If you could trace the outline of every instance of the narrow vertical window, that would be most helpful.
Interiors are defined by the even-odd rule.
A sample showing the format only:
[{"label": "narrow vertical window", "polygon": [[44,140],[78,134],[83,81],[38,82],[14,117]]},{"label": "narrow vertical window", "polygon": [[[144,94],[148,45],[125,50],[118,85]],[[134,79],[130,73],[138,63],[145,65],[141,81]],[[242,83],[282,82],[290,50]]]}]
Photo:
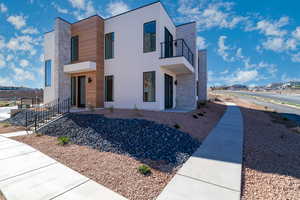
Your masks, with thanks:
[{"label": "narrow vertical window", "polygon": [[145,23],[143,29],[144,27],[143,40],[143,49],[144,53],[149,52],[156,51],[156,21],[153,21]]},{"label": "narrow vertical window", "polygon": [[46,60],[45,63],[45,87],[47,87],[51,86],[51,60]]},{"label": "narrow vertical window", "polygon": [[152,72],[144,72],[143,75],[143,98],[144,102],[154,102],[155,100],[155,71],[150,71]]},{"label": "narrow vertical window", "polygon": [[105,76],[105,101],[113,101],[113,76]]},{"label": "narrow vertical window", "polygon": [[71,61],[77,61],[79,56],[78,49],[79,41],[79,37],[77,36],[73,36],[71,39]]},{"label": "narrow vertical window", "polygon": [[72,106],[76,106],[76,77],[71,77],[71,104]]},{"label": "narrow vertical window", "polygon": [[114,58],[114,32],[110,33],[105,34],[105,59],[109,59]]}]

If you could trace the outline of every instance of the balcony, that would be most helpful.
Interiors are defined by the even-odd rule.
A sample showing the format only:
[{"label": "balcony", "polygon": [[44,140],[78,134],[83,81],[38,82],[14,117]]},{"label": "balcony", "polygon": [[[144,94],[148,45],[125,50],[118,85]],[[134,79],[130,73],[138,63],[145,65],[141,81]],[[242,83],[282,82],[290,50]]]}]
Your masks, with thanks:
[{"label": "balcony", "polygon": [[161,58],[160,65],[161,67],[172,72],[176,74],[190,73],[194,73],[194,55],[184,40],[185,39],[178,39],[173,41],[163,42],[161,44],[161,51],[160,60]]},{"label": "balcony", "polygon": [[83,62],[71,64],[64,65],[64,72],[67,73],[74,73],[85,72],[96,71],[96,64],[95,62],[87,61],[85,62]]}]

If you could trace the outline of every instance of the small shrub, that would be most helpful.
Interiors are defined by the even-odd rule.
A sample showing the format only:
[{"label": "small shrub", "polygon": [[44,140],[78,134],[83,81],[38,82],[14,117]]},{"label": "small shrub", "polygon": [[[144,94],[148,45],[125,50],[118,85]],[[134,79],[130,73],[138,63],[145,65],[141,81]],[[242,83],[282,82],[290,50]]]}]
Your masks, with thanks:
[{"label": "small shrub", "polygon": [[151,174],[151,170],[149,166],[142,164],[144,165],[140,165],[138,168],[138,172],[144,175],[148,175]]},{"label": "small shrub", "polygon": [[288,121],[288,118],[286,117],[281,118],[285,121]]},{"label": "small shrub", "polygon": [[43,136],[43,134],[41,133],[36,133],[36,135],[34,136],[39,137]]},{"label": "small shrub", "polygon": [[179,129],[180,129],[180,125],[176,123],[174,126],[174,128]]},{"label": "small shrub", "polygon": [[198,119],[198,116],[195,114],[193,114],[193,118]]},{"label": "small shrub", "polygon": [[202,113],[197,113],[198,116],[204,116],[204,114]]},{"label": "small shrub", "polygon": [[2,127],[6,128],[10,126],[10,124],[6,122],[2,123],[1,122]]},{"label": "small shrub", "polygon": [[70,138],[66,136],[60,136],[59,138],[58,136],[58,141],[60,145],[65,145],[69,143],[70,142]]},{"label": "small shrub", "polygon": [[114,108],[112,104],[109,108],[110,113],[113,113],[114,112]]}]

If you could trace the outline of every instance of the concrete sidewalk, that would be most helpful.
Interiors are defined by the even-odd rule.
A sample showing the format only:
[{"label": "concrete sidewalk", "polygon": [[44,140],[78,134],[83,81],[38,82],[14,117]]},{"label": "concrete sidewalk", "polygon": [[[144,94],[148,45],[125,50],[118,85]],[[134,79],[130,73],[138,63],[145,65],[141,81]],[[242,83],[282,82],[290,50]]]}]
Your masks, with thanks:
[{"label": "concrete sidewalk", "polygon": [[55,160],[27,145],[7,138],[0,135],[0,191],[3,193],[7,200],[83,200],[125,200],[127,199],[67,167],[59,163]]},{"label": "concrete sidewalk", "polygon": [[157,199],[158,200],[236,200],[240,199],[241,185],[241,180],[243,137],[243,119],[239,108],[231,103],[227,103],[227,109],[224,115],[217,125],[212,131],[199,148],[177,173],[171,181],[166,187]]}]

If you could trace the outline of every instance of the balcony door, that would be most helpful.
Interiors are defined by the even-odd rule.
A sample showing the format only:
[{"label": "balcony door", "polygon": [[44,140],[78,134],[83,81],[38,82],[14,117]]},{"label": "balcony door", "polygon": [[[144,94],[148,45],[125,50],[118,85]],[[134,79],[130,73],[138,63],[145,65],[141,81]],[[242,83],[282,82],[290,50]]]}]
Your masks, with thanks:
[{"label": "balcony door", "polygon": [[78,107],[85,107],[86,105],[86,85],[85,87],[86,77],[84,76],[79,76],[78,79]]},{"label": "balcony door", "polygon": [[165,109],[168,109],[173,107],[173,77],[169,75],[165,74]]},{"label": "balcony door", "polygon": [[166,27],[165,29],[165,56],[166,58],[171,57],[173,57],[173,37],[172,35]]}]

